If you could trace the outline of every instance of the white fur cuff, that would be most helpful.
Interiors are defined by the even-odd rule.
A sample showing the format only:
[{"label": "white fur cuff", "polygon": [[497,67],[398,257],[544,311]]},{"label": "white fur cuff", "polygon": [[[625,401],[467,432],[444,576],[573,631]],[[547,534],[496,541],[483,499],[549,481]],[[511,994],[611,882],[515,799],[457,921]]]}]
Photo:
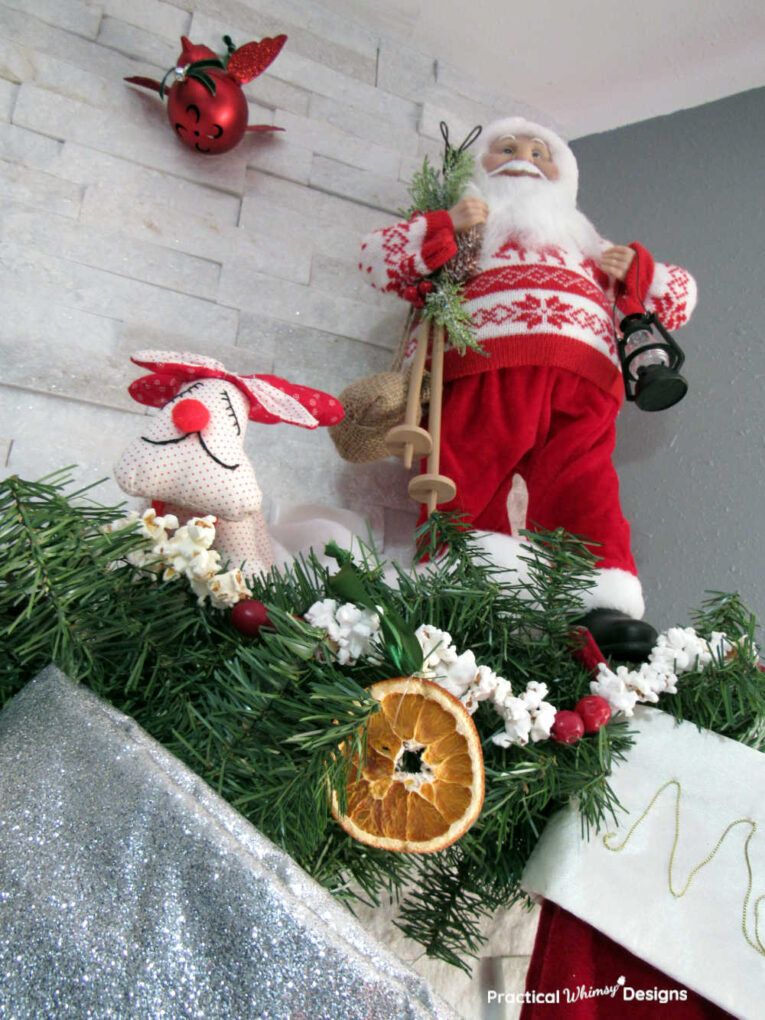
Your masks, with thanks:
[{"label": "white fur cuff", "polygon": [[[594,585],[581,593],[585,611],[597,608],[606,608],[618,610],[635,619],[641,619],[645,609],[640,581],[636,576],[625,570],[617,568],[606,568],[595,571]],[[480,547],[490,560],[503,570],[500,579],[505,575],[507,581],[514,583],[523,582],[528,576],[528,563],[520,556],[524,549],[528,549],[528,542],[502,533],[478,531],[477,535]]]}]

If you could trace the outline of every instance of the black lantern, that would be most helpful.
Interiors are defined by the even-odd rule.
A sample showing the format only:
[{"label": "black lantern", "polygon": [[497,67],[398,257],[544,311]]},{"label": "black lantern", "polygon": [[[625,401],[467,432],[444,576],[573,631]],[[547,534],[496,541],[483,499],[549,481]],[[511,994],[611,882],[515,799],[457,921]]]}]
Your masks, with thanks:
[{"label": "black lantern", "polygon": [[688,388],[688,383],[679,371],[685,361],[685,356],[676,341],[666,330],[655,314],[647,312],[627,315],[620,323],[621,338],[616,338],[622,369],[627,400],[634,401],[640,409],[646,411],[658,411],[671,407],[683,398]]}]

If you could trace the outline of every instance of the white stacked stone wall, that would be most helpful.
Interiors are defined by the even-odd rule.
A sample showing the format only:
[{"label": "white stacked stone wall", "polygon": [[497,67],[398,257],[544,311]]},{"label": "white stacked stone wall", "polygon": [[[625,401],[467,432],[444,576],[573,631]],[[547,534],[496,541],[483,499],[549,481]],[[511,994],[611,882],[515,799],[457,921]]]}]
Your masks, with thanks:
[{"label": "white stacked stone wall", "polygon": [[[299,0],[0,0],[0,164],[2,287],[0,334],[0,469],[32,479],[71,463],[80,482],[108,476],[115,459],[137,430],[144,409],[132,402],[125,387],[139,372],[129,361],[130,352],[147,348],[196,351],[217,357],[234,371],[274,373],[336,394],[351,380],[388,368],[407,311],[402,302],[368,288],[357,270],[359,239],[368,230],[387,224],[408,201],[406,186],[425,155],[440,159],[439,121],[444,118],[459,141],[472,126],[508,109],[507,98],[488,93],[431,54],[414,52],[397,38],[349,21],[342,8]],[[289,42],[266,72],[246,86],[251,123],[277,123],[285,133],[248,136],[230,153],[211,158],[193,153],[173,137],[159,96],[124,84],[123,76],[141,74],[159,79],[178,57],[181,34],[222,52],[221,36],[229,33],[237,43],[285,32]],[[417,511],[406,495],[406,474],[394,460],[360,468],[340,461],[326,432],[252,425],[247,447],[274,515],[284,503],[306,502],[345,507],[367,515],[379,542],[408,535]],[[109,481],[98,492],[108,502],[122,497]]]}]

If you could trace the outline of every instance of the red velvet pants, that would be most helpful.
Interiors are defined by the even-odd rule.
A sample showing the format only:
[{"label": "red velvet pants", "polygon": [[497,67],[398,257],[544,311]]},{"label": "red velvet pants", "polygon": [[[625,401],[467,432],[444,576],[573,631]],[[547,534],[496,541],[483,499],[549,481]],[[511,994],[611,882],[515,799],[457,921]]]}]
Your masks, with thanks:
[{"label": "red velvet pants", "polygon": [[522,366],[483,372],[449,381],[444,388],[440,473],[451,477],[457,485],[457,498],[438,509],[466,511],[476,528],[510,534],[507,502],[514,475],[519,474],[528,488],[527,528],[549,530],[560,527],[591,542],[601,568],[617,568],[637,574],[630,548],[630,530],[620,508],[617,476],[612,461],[619,401],[585,378],[563,369],[544,366]]}]

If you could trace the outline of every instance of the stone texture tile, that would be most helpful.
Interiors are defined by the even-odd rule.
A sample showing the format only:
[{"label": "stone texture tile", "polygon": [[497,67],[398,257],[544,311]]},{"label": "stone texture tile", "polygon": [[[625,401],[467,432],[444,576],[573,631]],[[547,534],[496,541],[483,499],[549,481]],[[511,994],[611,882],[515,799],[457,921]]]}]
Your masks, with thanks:
[{"label": "stone texture tile", "polygon": [[[343,11],[335,10],[321,0],[259,0],[258,7],[260,16],[274,18],[276,25],[283,24],[287,27],[282,30],[289,33],[289,26],[293,25],[305,28],[318,37],[365,55],[374,52],[377,41],[377,33],[366,26],[362,19],[349,18]],[[229,5],[229,0],[214,0],[216,6]],[[234,0],[236,7],[240,6],[239,0]]]},{"label": "stone texture tile", "polygon": [[[365,304],[371,304],[396,318],[403,317],[403,307],[394,298],[380,299],[379,293],[366,285],[358,289],[361,279],[357,268],[361,242],[365,233],[394,221],[391,215],[321,191],[297,187],[294,183],[284,181],[251,171],[248,175],[248,188],[242,204],[242,226],[264,245],[286,244],[303,253],[309,252],[317,268],[316,259],[328,259],[344,265],[340,279],[331,279],[330,287],[344,298],[354,294]],[[293,318],[294,307],[288,305],[273,314],[278,318]],[[348,327],[339,322],[331,322],[331,331],[349,335]],[[312,286],[323,290],[328,276],[312,277]],[[321,329],[328,326],[312,322]]]},{"label": "stone texture tile", "polygon": [[245,448],[253,464],[261,489],[273,500],[289,503],[311,503],[355,509],[343,497],[340,482],[342,468],[326,429],[307,430],[285,424],[270,426],[251,423],[247,432]]},{"label": "stone texture tile", "polygon": [[387,559],[398,562],[402,567],[408,567],[411,561],[413,550],[413,538],[419,514],[419,505],[410,500],[408,506],[402,509],[384,508],[384,544],[382,549]]},{"label": "stone texture tile", "polygon": [[231,346],[216,336],[192,330],[188,323],[168,323],[153,329],[140,324],[129,324],[107,316],[89,313],[49,300],[39,301],[37,292],[19,289],[5,279],[0,285],[0,297],[4,310],[4,325],[0,333],[0,380],[18,387],[127,410],[135,410],[136,406],[127,392],[127,385],[143,371],[129,361],[131,353],[144,349],[157,349],[187,351],[214,356],[239,374],[271,372],[271,361],[248,348]]},{"label": "stone texture tile", "polygon": [[154,32],[125,22],[113,17],[105,16],[101,21],[98,37],[98,42],[103,46],[117,51],[138,61],[144,61],[153,66],[168,68],[174,66],[180,48],[178,41],[161,38]]},{"label": "stone texture tile", "polygon": [[0,37],[0,77],[13,84],[19,84],[24,81],[31,81],[35,75],[35,55],[34,51],[25,46],[17,44],[12,38]]},{"label": "stone texture tile", "polygon": [[244,227],[256,229],[264,204],[274,207],[279,216],[283,210],[292,219],[284,220],[300,226],[310,235],[315,251],[338,258],[349,257],[356,258],[363,235],[378,228],[386,226],[395,221],[393,215],[339,195],[330,194],[316,188],[304,188],[293,182],[252,169],[247,172],[245,193],[242,204],[241,222]]},{"label": "stone texture tile", "polygon": [[310,280],[312,247],[307,242],[292,243],[282,235],[268,240],[259,232],[254,238],[240,229],[231,233],[231,244],[228,252],[224,258],[224,266],[235,265],[237,274],[242,274],[246,277],[252,274],[267,274],[301,284],[308,284]]},{"label": "stone texture tile", "polygon": [[24,12],[31,13],[36,18],[45,23],[91,39],[95,38],[98,33],[101,17],[101,10],[97,7],[92,7],[77,0],[37,0],[30,6],[28,0],[4,0],[4,6]]},{"label": "stone texture tile", "polygon": [[294,375],[294,381],[306,383],[336,395],[351,382],[366,375],[387,370],[390,362],[390,351],[347,338],[316,330],[296,329],[286,324],[281,337],[274,347],[273,373],[289,378]]},{"label": "stone texture tile", "polygon": [[10,164],[14,164],[21,170],[29,168],[43,171],[57,177],[56,168],[65,143],[60,141],[9,123],[0,122],[0,159],[9,164],[1,168],[3,177],[10,174]]},{"label": "stone texture tile", "polygon": [[[271,317],[260,312],[241,312],[237,346],[258,361],[257,371],[286,375],[300,373],[313,380],[314,384],[335,393],[350,382],[369,374],[387,370],[393,353],[387,348],[339,336],[334,333],[311,328],[292,320]],[[325,381],[320,384],[311,374],[315,370]]]},{"label": "stone texture tile", "polygon": [[10,121],[15,102],[18,89],[18,85],[0,77],[0,121],[7,123]]},{"label": "stone texture tile", "polygon": [[[134,210],[130,203],[135,197],[173,211],[176,228],[182,231],[188,218],[204,220],[212,227],[238,226],[241,202],[239,195],[227,193],[207,183],[198,183],[167,174],[161,169],[142,166],[129,159],[110,155],[71,141],[65,141],[50,168],[51,173],[82,185],[98,185],[124,198],[124,205],[119,209],[108,210],[110,217],[118,213],[120,218],[109,220],[120,225],[133,223]],[[19,133],[30,135],[22,129],[11,128]],[[31,135],[35,138],[52,143],[38,135]],[[0,131],[0,146],[4,138]],[[0,158],[6,158],[0,148]]]},{"label": "stone texture tile", "polygon": [[371,309],[369,304],[351,300],[335,293],[323,292],[308,286],[250,271],[240,263],[232,262],[223,265],[218,300],[225,305],[295,322],[308,327],[348,337],[354,337],[375,345],[395,347],[400,333],[400,313],[394,308]]},{"label": "stone texture tile", "polygon": [[[160,0],[99,0],[99,4],[105,15],[170,40],[180,48],[180,36],[188,33],[191,19],[188,12],[171,3],[165,3]],[[208,44],[214,49],[214,45]]]},{"label": "stone texture tile", "polygon": [[377,113],[370,114],[366,109],[323,96],[312,95],[310,102],[310,117],[340,127],[360,139],[394,149],[411,148],[414,143],[420,112],[418,103],[410,102],[390,109],[390,119]]},{"label": "stone texture tile", "polygon": [[434,58],[401,44],[399,40],[384,37],[380,39],[377,82],[380,89],[398,96],[410,99],[415,98],[418,102],[435,81]]},{"label": "stone texture tile", "polygon": [[143,328],[177,330],[180,324],[190,332],[203,333],[220,338],[224,342],[233,343],[236,334],[238,315],[235,309],[221,305],[79,264],[11,242],[0,244],[0,262],[6,270],[8,284],[20,291],[36,295],[37,300],[66,305],[91,313],[113,317]]},{"label": "stone texture tile", "polygon": [[374,114],[393,121],[397,119],[397,111],[410,109],[411,97],[407,100],[341,73],[331,67],[303,57],[290,51],[288,43],[272,66],[271,73],[313,93],[363,108]]},{"label": "stone texture tile", "polygon": [[[138,415],[0,386],[0,434],[11,437],[13,443],[3,475],[16,474],[29,480],[36,480],[67,465],[77,465],[72,473],[78,486],[94,483],[108,476],[114,463],[135,432],[138,424]],[[108,480],[94,492],[93,497],[103,504],[119,504],[126,498],[113,480]]]},{"label": "stone texture tile", "polygon": [[0,166],[0,198],[4,203],[15,202],[39,210],[41,214],[47,213],[55,216],[76,219],[79,213],[82,199],[82,188],[74,183],[62,180],[47,173],[14,163],[4,162]]},{"label": "stone texture tile", "polygon": [[280,111],[279,124],[289,133],[289,137],[294,136],[300,140],[300,144],[310,148],[313,152],[365,170],[380,174],[396,174],[400,156],[396,150],[358,138],[342,128],[310,117],[300,117],[285,111]]},{"label": "stone texture tile", "polygon": [[428,155],[432,161],[438,160],[440,162],[444,146],[439,130],[438,136],[433,138],[422,135],[419,136],[417,155],[421,166],[423,156]]},{"label": "stone texture tile", "polygon": [[[313,158],[313,150],[300,135],[293,132],[289,134],[273,133],[273,137],[257,138],[257,144],[248,149],[246,153],[247,165],[288,180],[303,184],[308,184]],[[281,109],[274,117],[273,122],[279,126],[285,127]]]},{"label": "stone texture tile", "polygon": [[403,321],[408,310],[406,303],[392,294],[387,294],[369,285],[366,274],[358,270],[358,245],[345,251],[342,258],[317,254],[313,257],[311,277],[312,286],[319,290],[331,293],[340,293],[346,298],[370,305],[374,309],[380,309],[387,313],[400,314]]},{"label": "stone texture tile", "polygon": [[274,361],[275,351],[283,335],[289,336],[293,328],[298,334],[302,328],[278,319],[274,319],[260,313],[240,312],[239,325],[236,340],[237,348],[256,360],[258,373],[274,374]]},{"label": "stone texture tile", "polygon": [[259,104],[277,111],[274,120],[274,124],[279,124],[279,118],[278,111],[283,110],[302,116],[308,116],[311,97],[311,93],[306,89],[293,86],[288,82],[278,79],[267,71],[246,87],[247,96],[256,98]]},{"label": "stone texture tile", "polygon": [[338,467],[336,487],[343,505],[353,505],[356,509],[361,498],[366,505],[382,507],[386,515],[391,508],[398,511],[411,512],[414,505],[408,496],[407,489],[410,473],[405,470],[400,462],[392,458],[370,464],[351,464],[337,459]]},{"label": "stone texture tile", "polygon": [[[383,470],[375,475],[361,465],[349,465],[339,458],[326,429],[306,430],[284,424],[268,426],[251,423],[247,433],[245,448],[252,461],[261,489],[273,501],[283,503],[313,503],[352,510],[364,517],[370,517],[379,529],[381,509],[384,505],[407,501],[405,478],[395,464],[393,472]],[[298,381],[297,371],[289,373]]]},{"label": "stone texture tile", "polygon": [[129,112],[129,97],[132,91],[121,78],[113,73],[106,75],[88,67],[78,66],[69,59],[20,47],[9,39],[0,40],[0,53],[7,64],[11,66],[23,60],[24,73],[21,80],[34,83],[53,92],[93,107],[112,109],[126,116]]},{"label": "stone texture tile", "polygon": [[442,95],[451,102],[459,102],[458,97],[480,104],[496,117],[515,115],[523,116],[547,124],[551,123],[549,115],[535,107],[498,91],[481,86],[468,74],[449,63],[439,62],[437,86],[442,90]]},{"label": "stone texture tile", "polygon": [[390,175],[381,175],[348,166],[342,162],[318,155],[313,158],[309,181],[312,186],[368,205],[376,209],[393,215],[408,202],[405,183],[391,179]]},{"label": "stone texture tile", "polygon": [[[244,375],[268,372],[268,367],[263,364],[263,359],[258,353],[243,347],[226,343],[219,336],[200,333],[192,337],[177,337],[184,341],[183,347],[175,346],[169,349],[207,355],[220,361],[229,369],[238,374]],[[121,325],[119,332],[119,370],[121,374],[121,385],[125,386],[145,370],[130,363],[129,356],[140,349],[161,349],[161,336],[146,333],[133,327]],[[129,406],[135,407],[131,399]],[[175,343],[175,337],[168,337]]]},{"label": "stone texture tile", "polygon": [[[101,75],[108,80],[117,81],[125,75],[154,73],[170,65],[162,62],[151,68],[144,57],[140,62],[101,45],[97,40],[92,40],[46,23],[33,16],[30,3],[20,0],[24,10],[11,10],[6,5],[0,6],[0,38],[13,40],[14,45],[28,51],[67,61],[73,65]],[[22,81],[29,79],[23,76]]]},{"label": "stone texture tile", "polygon": [[439,102],[426,101],[423,106],[419,130],[422,135],[441,143],[440,122],[445,121],[449,127],[450,139],[460,142],[473,128],[477,124],[483,124],[494,118],[486,115],[486,111],[482,109],[457,109],[455,105],[443,101]]},{"label": "stone texture tile", "polygon": [[59,256],[80,264],[183,293],[194,293],[197,297],[215,299],[220,267],[216,261],[196,257],[151,243],[135,241],[109,229],[114,220],[105,219],[93,226],[72,222],[64,217],[46,214],[18,206],[6,206],[0,225],[0,238],[43,252],[53,251]]},{"label": "stone texture tile", "polygon": [[[177,209],[155,203],[149,198],[132,196],[110,186],[96,185],[86,188],[82,212],[83,222],[97,226],[113,222],[121,222],[123,232],[138,241],[194,255],[215,262],[235,264],[238,272],[245,277],[254,272],[271,274],[308,285],[310,276],[311,248],[305,241],[305,237],[280,230],[270,210],[264,209],[256,233],[221,221],[214,215],[195,215],[187,212],[181,215]],[[189,277],[188,293],[198,293],[194,279]],[[263,225],[270,221],[271,231]]]},{"label": "stone texture tile", "polygon": [[84,224],[97,225],[118,222],[125,233],[137,240],[150,241],[168,248],[190,253],[205,252],[208,257],[222,261],[229,249],[233,234],[238,228],[221,221],[213,214],[183,212],[182,216],[176,208],[154,201],[150,194],[135,195],[113,186],[110,182],[88,185],[85,190],[81,219]]}]

